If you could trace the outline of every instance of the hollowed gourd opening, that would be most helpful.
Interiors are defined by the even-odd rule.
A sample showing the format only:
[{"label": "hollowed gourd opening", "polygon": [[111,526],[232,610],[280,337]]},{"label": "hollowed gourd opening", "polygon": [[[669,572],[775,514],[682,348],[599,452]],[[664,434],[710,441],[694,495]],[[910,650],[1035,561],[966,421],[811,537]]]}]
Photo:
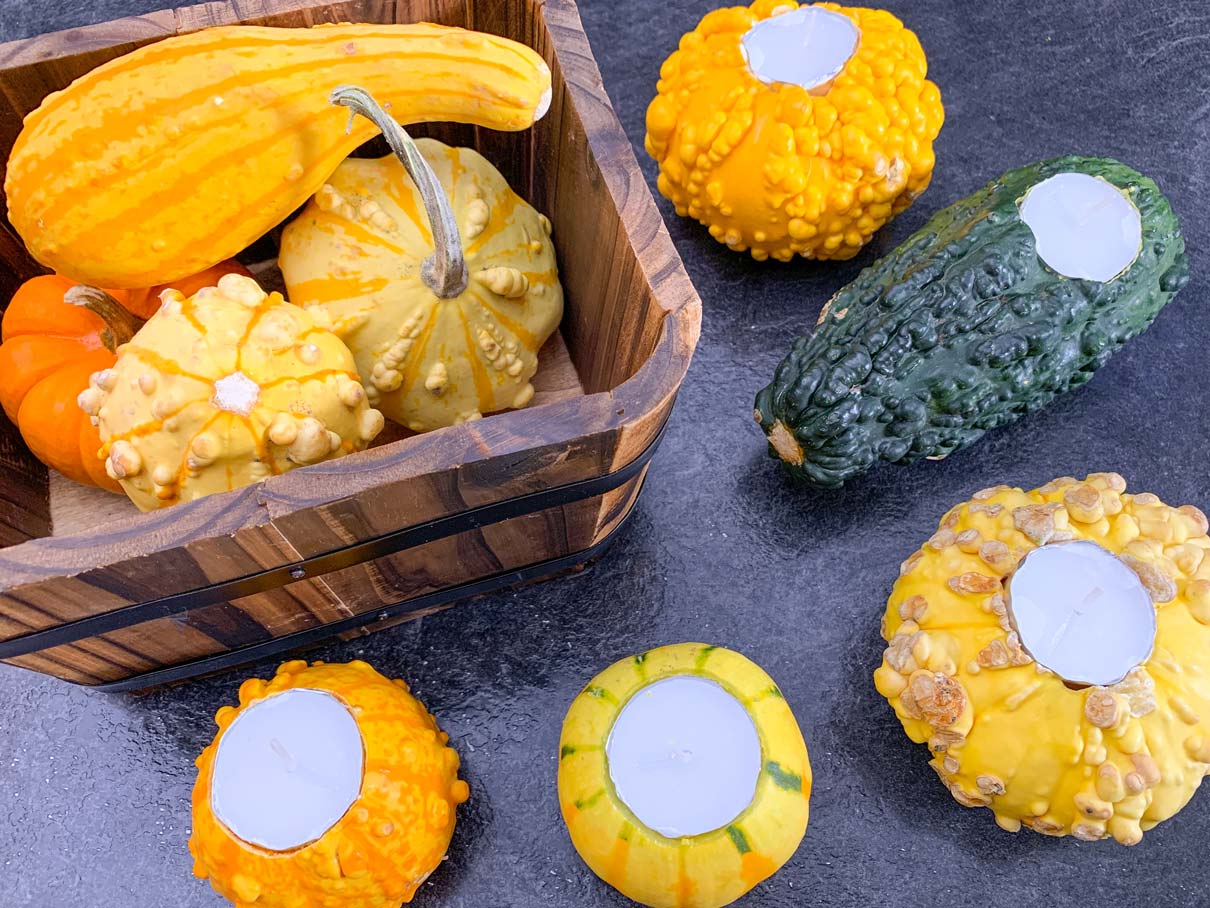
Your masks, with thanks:
[{"label": "hollowed gourd opening", "polygon": [[1105,180],[1087,174],[1070,172],[1055,175],[1033,186],[1019,204],[1020,217],[1034,234],[1038,255],[1054,272],[1069,278],[1110,282],[1131,266],[1141,250],[1142,240],[1141,216],[1136,206],[1122,190]]},{"label": "hollowed gourd opening", "polygon": [[1148,659],[1153,649],[1157,627],[1154,603],[1134,571],[1108,551],[1093,542],[1077,541],[1045,545],[1028,554],[1008,582],[1008,613],[1026,651],[1041,665],[1057,674],[1069,687],[1104,686],[1120,682],[1131,670]]},{"label": "hollowed gourd opening", "polygon": [[809,90],[826,90],[855,53],[860,37],[859,30],[851,19],[844,15],[816,6],[803,6],[763,20],[752,27],[741,39],[741,50],[752,74],[761,82],[793,84]]},{"label": "hollowed gourd opening", "polygon": [[321,837],[342,818],[359,796],[362,783],[364,759],[362,736],[353,716],[343,702],[324,690],[290,689],[255,703],[241,712],[221,736],[213,767],[211,807],[218,820],[240,840],[279,853],[295,849]]},{"label": "hollowed gourd opening", "polygon": [[610,779],[619,799],[647,827],[669,838],[700,835],[728,825],[753,802],[761,766],[761,743],[749,712],[734,696],[713,680],[691,676],[673,676],[653,683],[638,691],[619,712],[605,746]]}]

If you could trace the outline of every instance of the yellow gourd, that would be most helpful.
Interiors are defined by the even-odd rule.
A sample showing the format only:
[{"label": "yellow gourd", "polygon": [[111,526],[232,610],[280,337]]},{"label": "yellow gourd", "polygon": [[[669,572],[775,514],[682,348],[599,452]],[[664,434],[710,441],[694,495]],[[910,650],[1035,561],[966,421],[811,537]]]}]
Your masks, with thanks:
[{"label": "yellow gourd", "polygon": [[[1206,516],[1194,506],[1169,507],[1152,494],[1125,494],[1126,482],[1116,473],[1097,473],[1081,481],[1065,476],[1030,492],[1004,486],[985,489],[947,512],[937,532],[904,563],[888,603],[883,634],[889,645],[874,679],[913,741],[929,744],[931,765],[960,804],[991,808],[1000,827],[1015,832],[1023,825],[1045,834],[1095,840],[1111,837],[1124,844],[1137,844],[1144,831],[1177,813],[1193,795],[1210,765],[1210,563]],[[1154,607],[1154,641],[1149,655],[1113,683],[1072,683],[1034,659],[1014,611],[1012,586],[1026,556],[1058,546],[1094,543],[1124,564],[1148,614]],[[1100,569],[1082,606],[1057,601],[1047,607],[1104,608],[1109,572]],[[1120,636],[1096,615],[1096,652]],[[1063,624],[1047,637],[1069,647],[1070,634]]]},{"label": "yellow gourd", "polygon": [[345,161],[283,233],[279,262],[292,302],[323,308],[353,353],[372,403],[390,419],[418,432],[460,423],[494,411],[525,406],[531,399],[539,349],[557,327],[564,307],[548,220],[517,196],[487,160],[471,149],[448,147],[434,140],[413,141],[359,88],[341,88],[333,100],[377,121],[399,157]]},{"label": "yellow gourd", "polygon": [[[939,91],[926,77],[927,62],[917,37],[889,12],[821,3],[801,7],[793,0],[758,0],[749,7],[728,7],[709,12],[662,65],[657,95],[648,108],[646,148],[660,165],[658,189],[674,203],[678,214],[699,220],[717,240],[737,251],[749,250],[755,259],[848,259],[885,223],[908,206],[928,186],[934,164],[933,144],[944,118]],[[800,42],[779,54],[747,49],[744,42],[755,27],[790,25],[799,16]],[[810,87],[789,81],[800,61],[804,68],[836,50],[835,42],[847,39],[854,42],[846,58],[840,47],[838,70],[822,72],[823,81]]]},{"label": "yellow gourd", "polygon": [[458,121],[501,130],[523,130],[543,115],[550,101],[550,71],[538,53],[506,38],[424,23],[409,25],[329,24],[308,29],[229,26],[164,39],[104,64],[48,97],[26,119],[8,161],[5,183],[9,217],[36,260],[77,281],[103,287],[148,287],[201,271],[247,247],[310,197],[349,153],[374,134],[368,123],[346,130],[346,113],[327,104],[326,95],[339,84],[355,81],[368,87],[404,122]]},{"label": "yellow gourd", "polygon": [[383,427],[383,416],[369,406],[349,350],[325,325],[321,313],[311,313],[285,302],[279,292],[266,295],[252,278],[230,273],[188,299],[175,290],[164,291],[162,307],[119,352],[115,366],[96,373],[78,403],[98,423],[107,470],[140,509],[149,510],[250,484],[282,472],[364,449]]},{"label": "yellow gourd", "polygon": [[[209,878],[216,891],[242,908],[393,908],[410,899],[444,858],[455,826],[455,808],[469,798],[467,782],[458,779],[459,759],[433,717],[400,680],[390,681],[365,662],[330,664],[283,663],[272,680],[249,679],[240,686],[238,707],[225,706],[217,712],[218,735],[197,759],[198,774],[192,797],[192,832],[189,842],[196,877]],[[297,804],[272,803],[272,785],[281,783],[283,774],[295,775],[284,784],[303,801],[308,794],[326,797],[319,789],[349,788],[353,801],[336,821],[299,846],[280,851],[242,840],[221,818],[225,792],[228,804],[243,791],[266,802],[255,807],[284,814]],[[334,761],[323,757],[339,754],[332,718],[341,719],[341,710],[361,748],[361,781],[334,777]],[[250,721],[262,723],[261,731],[248,732],[223,756],[234,727]],[[285,698],[305,696],[294,704],[293,714],[280,715]],[[252,826],[272,829],[273,817],[253,817]],[[313,705],[336,707],[337,717],[324,710],[321,717]],[[282,734],[264,731],[273,722]],[[280,709],[276,720],[264,711]]]},{"label": "yellow gourd", "polygon": [[[593,678],[573,702],[565,718],[560,741],[558,788],[561,811],[575,849],[596,874],[634,902],[655,908],[718,908],[731,902],[777,871],[794,854],[807,828],[812,776],[806,746],[792,711],[770,676],[741,654],[717,646],[687,643],[657,648],[617,662]],[[650,788],[643,804],[627,802],[622,780],[631,782],[627,769],[643,773],[656,788],[655,797],[683,812],[676,830],[658,826],[672,815],[646,822],[638,814],[655,806]],[[629,710],[636,705],[653,711],[619,731]],[[729,743],[750,734],[753,752],[745,755],[742,746],[723,757]],[[694,802],[727,806],[696,812]],[[708,768],[722,761],[729,768],[713,775]],[[690,829],[686,821],[713,828]],[[723,817],[738,805],[738,814]],[[706,775],[693,777],[699,767]]]}]

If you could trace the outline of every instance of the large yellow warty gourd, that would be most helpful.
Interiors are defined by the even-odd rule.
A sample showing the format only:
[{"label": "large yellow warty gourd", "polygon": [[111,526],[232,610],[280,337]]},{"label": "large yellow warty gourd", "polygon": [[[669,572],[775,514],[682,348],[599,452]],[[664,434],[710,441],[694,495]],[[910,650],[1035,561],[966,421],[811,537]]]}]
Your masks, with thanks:
[{"label": "large yellow warty gourd", "polygon": [[[1029,492],[1003,485],[982,490],[946,513],[937,532],[904,563],[885,612],[886,652],[874,680],[914,742],[926,742],[933,756],[930,765],[961,805],[989,807],[1000,826],[1013,832],[1025,826],[1043,834],[1093,840],[1110,837],[1130,846],[1147,830],[1181,810],[1210,770],[1210,543],[1206,516],[1195,506],[1170,507],[1151,493],[1125,494],[1126,482],[1116,473],[1095,473],[1081,481],[1065,476]],[[1011,587],[1027,556],[1061,545],[1097,546],[1136,575],[1145,609],[1154,608],[1151,653],[1114,683],[1073,683],[1033,658],[1016,622]],[[1101,567],[1082,606],[1058,597],[1047,608],[1098,609],[1121,586]],[[1092,652],[1105,652],[1106,640],[1125,640],[1119,629],[1106,634],[1101,622]],[[1042,638],[1072,646],[1065,624]]]}]

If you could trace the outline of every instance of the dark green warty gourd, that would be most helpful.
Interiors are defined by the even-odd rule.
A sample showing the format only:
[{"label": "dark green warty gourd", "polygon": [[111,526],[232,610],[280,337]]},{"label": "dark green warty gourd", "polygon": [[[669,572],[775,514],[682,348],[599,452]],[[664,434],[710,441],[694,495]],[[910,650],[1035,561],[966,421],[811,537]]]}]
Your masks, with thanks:
[{"label": "dark green warty gourd", "polygon": [[[1125,342],[1147,328],[1164,305],[1189,281],[1189,267],[1177,218],[1153,180],[1112,159],[1068,156],[1016,169],[939,213],[900,247],[864,271],[827,304],[811,337],[799,337],[755,402],[755,417],[770,440],[770,452],[801,478],[823,487],[837,487],[881,461],[903,464],[925,457],[940,458],[1045,405],[1060,393],[1083,385]],[[1066,278],[1041,261],[1032,228],[1022,220],[1018,206],[1033,185],[1065,173],[1087,174],[1117,186],[1137,209],[1141,222],[1141,247],[1132,263],[1108,282]]]}]

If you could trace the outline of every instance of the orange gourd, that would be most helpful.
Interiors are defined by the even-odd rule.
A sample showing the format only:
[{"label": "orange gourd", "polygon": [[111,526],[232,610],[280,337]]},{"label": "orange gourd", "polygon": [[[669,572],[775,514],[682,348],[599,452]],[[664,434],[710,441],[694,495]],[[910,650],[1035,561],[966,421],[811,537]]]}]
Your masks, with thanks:
[{"label": "orange gourd", "polygon": [[[77,395],[88,387],[90,374],[114,365],[116,348],[130,338],[140,323],[158,308],[160,287],[90,294],[87,306],[66,302],[63,297],[77,283],[60,275],[43,275],[24,282],[5,309],[0,334],[0,404],[11,422],[17,426],[31,452],[43,463],[75,481],[120,493],[120,485],[108,476],[98,453],[101,446],[98,430],[77,406]],[[229,272],[248,274],[238,262],[227,261],[176,283],[181,292],[191,294]]]}]

